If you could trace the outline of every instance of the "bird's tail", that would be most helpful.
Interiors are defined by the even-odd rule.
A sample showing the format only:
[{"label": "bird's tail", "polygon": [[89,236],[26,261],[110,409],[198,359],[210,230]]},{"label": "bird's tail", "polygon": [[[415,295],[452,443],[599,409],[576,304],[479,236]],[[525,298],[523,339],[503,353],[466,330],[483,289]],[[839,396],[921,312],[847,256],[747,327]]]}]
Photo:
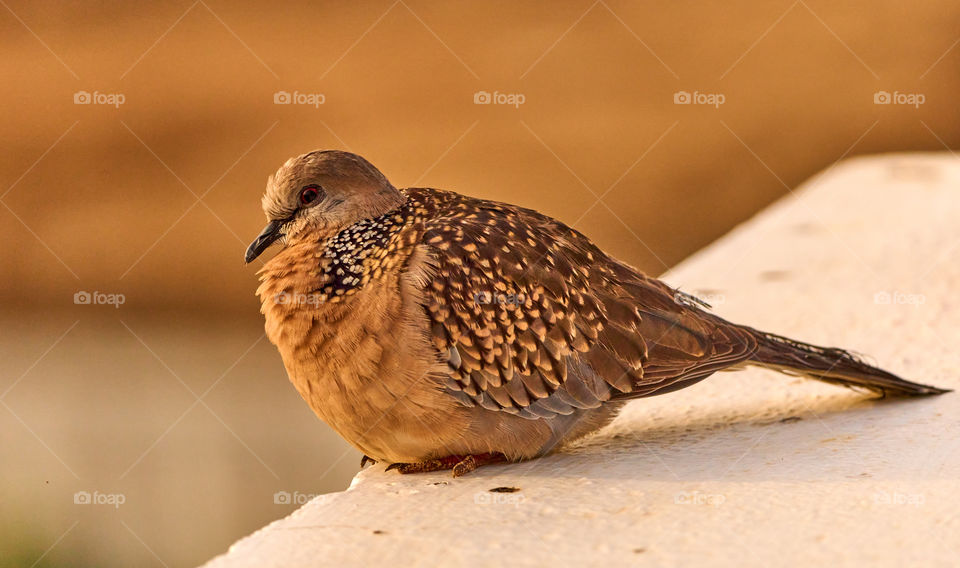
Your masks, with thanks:
[{"label": "bird's tail", "polygon": [[908,381],[879,368],[869,365],[853,354],[843,349],[822,347],[804,343],[784,337],[745,327],[757,339],[758,348],[747,363],[766,367],[790,374],[799,375],[855,389],[867,389],[883,396],[919,396],[941,394],[950,390]]}]

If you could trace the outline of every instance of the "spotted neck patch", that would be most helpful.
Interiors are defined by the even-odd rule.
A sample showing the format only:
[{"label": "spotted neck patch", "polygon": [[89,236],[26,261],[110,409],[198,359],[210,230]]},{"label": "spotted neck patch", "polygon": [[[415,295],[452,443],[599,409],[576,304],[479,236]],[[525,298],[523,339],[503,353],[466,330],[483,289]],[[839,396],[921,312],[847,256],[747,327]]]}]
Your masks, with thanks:
[{"label": "spotted neck patch", "polygon": [[418,204],[408,197],[399,207],[378,217],[362,220],[342,230],[327,241],[320,256],[330,261],[322,263],[320,274],[322,284],[318,290],[317,302],[337,302],[363,288],[368,282],[381,278],[385,271],[395,267],[408,255],[403,252],[416,242],[416,234],[404,240],[402,230],[417,221],[419,210]]}]

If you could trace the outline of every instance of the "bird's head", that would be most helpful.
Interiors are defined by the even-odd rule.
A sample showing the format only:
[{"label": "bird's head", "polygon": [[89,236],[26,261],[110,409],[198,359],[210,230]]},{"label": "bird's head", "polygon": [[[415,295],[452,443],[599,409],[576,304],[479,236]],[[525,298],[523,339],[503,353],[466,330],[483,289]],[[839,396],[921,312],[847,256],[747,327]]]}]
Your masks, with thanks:
[{"label": "bird's head", "polygon": [[306,240],[323,241],[344,228],[361,220],[379,216],[403,203],[403,196],[380,171],[361,156],[347,152],[330,150],[312,152],[288,160],[268,181],[261,205],[269,222],[262,232],[248,247],[245,258],[248,263],[258,257],[265,249],[278,240],[285,245]]}]

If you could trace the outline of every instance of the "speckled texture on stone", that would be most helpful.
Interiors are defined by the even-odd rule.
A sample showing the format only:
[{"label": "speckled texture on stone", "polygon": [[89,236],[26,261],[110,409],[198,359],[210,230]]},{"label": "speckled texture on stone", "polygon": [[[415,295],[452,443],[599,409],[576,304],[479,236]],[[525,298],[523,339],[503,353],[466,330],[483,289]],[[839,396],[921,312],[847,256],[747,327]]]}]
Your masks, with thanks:
[{"label": "speckled texture on stone", "polygon": [[[738,373],[721,373],[696,386],[670,395],[632,402],[612,426],[562,453],[524,464],[487,467],[457,480],[444,473],[402,476],[374,465],[359,474],[348,491],[319,497],[292,514],[241,540],[207,565],[214,568],[317,566],[558,566],[675,565],[718,566],[825,565],[956,566],[960,544],[960,393],[926,399],[880,402],[847,390],[756,369]],[[865,157],[840,163],[669,272],[664,279],[713,303],[715,312],[732,320],[815,343],[847,347],[908,378],[957,389],[960,379],[960,160],[946,154]],[[490,492],[499,487],[519,488],[513,492]]]}]

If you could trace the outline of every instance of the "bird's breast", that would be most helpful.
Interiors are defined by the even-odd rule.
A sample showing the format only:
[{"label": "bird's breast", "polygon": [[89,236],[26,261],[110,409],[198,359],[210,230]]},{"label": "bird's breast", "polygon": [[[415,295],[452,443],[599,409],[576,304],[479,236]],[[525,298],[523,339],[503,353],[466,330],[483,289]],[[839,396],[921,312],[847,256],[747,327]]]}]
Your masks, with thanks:
[{"label": "bird's breast", "polygon": [[455,436],[467,426],[457,422],[461,408],[441,390],[446,368],[423,330],[427,324],[422,306],[415,300],[416,284],[404,271],[392,271],[338,302],[310,302],[310,292],[316,285],[316,268],[310,268],[310,259],[300,263],[288,257],[277,262],[282,268],[273,269],[274,258],[264,269],[259,290],[268,338],[277,346],[291,381],[312,410],[343,437],[371,457],[416,459],[444,444],[433,426],[445,420],[449,436]]}]

